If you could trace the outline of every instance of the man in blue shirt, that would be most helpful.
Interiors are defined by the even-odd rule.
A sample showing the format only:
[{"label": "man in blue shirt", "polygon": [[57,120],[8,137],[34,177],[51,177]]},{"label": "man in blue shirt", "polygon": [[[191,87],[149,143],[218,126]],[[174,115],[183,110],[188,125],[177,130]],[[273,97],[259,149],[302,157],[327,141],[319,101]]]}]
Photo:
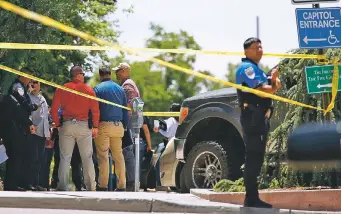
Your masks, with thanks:
[{"label": "man in blue shirt", "polygon": [[[128,114],[127,110],[122,108],[100,102],[99,101],[100,115],[100,119],[98,136],[95,138],[95,142],[99,168],[99,184],[98,191],[106,191],[108,187],[109,171],[109,158],[108,160],[109,149],[111,150],[112,156],[115,163],[115,170],[118,180],[117,191],[124,191],[126,187],[126,177],[125,162],[122,150],[122,138],[124,135],[124,129],[126,128],[128,119]],[[104,67],[99,69],[101,83],[94,88],[97,97],[123,106],[127,106],[126,96],[123,88],[111,80],[111,69]]]},{"label": "man in blue shirt", "polygon": [[[273,111],[271,99],[262,97],[242,90],[237,90],[239,102],[241,109],[241,115],[240,120],[242,127],[245,146],[245,158],[244,181],[246,189],[246,194],[244,204],[247,207],[254,207],[271,208],[272,205],[262,201],[259,199],[258,190],[257,178],[260,173],[261,167],[263,163],[269,129],[269,121]],[[263,52],[260,39],[256,38],[249,38],[244,43],[244,47],[246,58],[242,59],[242,64],[237,68],[236,75],[236,83],[254,89],[273,94],[280,88],[280,84],[278,68],[273,69],[268,75],[261,69],[259,68],[258,64],[262,58]]]}]

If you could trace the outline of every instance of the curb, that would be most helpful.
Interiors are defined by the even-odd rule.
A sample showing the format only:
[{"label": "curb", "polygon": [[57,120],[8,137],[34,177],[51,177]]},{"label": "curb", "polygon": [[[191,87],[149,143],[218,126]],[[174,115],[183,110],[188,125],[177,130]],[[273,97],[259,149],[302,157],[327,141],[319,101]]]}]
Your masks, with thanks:
[{"label": "curb", "polygon": [[[208,189],[191,189],[190,193],[200,198],[213,202],[227,203],[228,204],[230,203],[241,206],[241,203],[243,203],[244,193],[235,192],[233,193],[220,193],[214,192]],[[334,211],[326,211],[322,210],[320,211],[316,210],[312,210],[296,209],[292,209],[291,206],[280,208],[282,206],[278,205],[279,206],[279,207],[275,208],[271,209],[281,211],[281,213],[306,214],[327,214],[329,213],[334,214],[341,213],[340,210]],[[268,196],[268,200],[271,196],[272,197],[276,198],[272,195],[273,192],[261,192],[260,197],[265,196],[263,197]],[[258,208],[241,208],[241,214],[243,209],[248,210],[248,213],[253,212]],[[316,207],[319,207],[314,203],[318,200],[316,199],[310,202]],[[285,203],[286,201],[289,202],[284,195],[282,199],[283,199]],[[278,192],[275,192],[277,195],[279,199],[279,190]],[[298,206],[297,202],[300,203],[297,200],[296,204],[291,204],[295,206],[297,205]],[[333,192],[337,192],[340,193],[340,189]],[[287,197],[289,194],[289,192],[285,192]],[[270,203],[273,204],[277,204],[276,202]],[[324,206],[320,207],[324,209]],[[270,212],[268,210],[267,213],[269,213]],[[266,199],[261,199],[264,200]],[[275,212],[278,213],[280,212]]]},{"label": "curb", "polygon": [[235,207],[226,205],[220,206],[210,206],[194,204],[188,204],[176,202],[171,202],[159,200],[154,200],[152,204],[152,212],[161,213],[169,212],[174,213],[172,212],[181,213],[219,213],[236,214],[240,214],[240,207]]},{"label": "curb", "polygon": [[142,200],[132,199],[134,200],[126,199],[116,199],[114,200],[110,199],[88,198],[67,198],[69,199],[61,198],[25,198],[17,199],[12,197],[6,198],[2,197],[0,201],[0,207],[9,208],[28,208],[51,209],[60,209],[83,210],[99,211],[136,212],[151,212],[152,204],[152,200]]},{"label": "curb", "polygon": [[177,195],[171,196],[166,194],[162,197],[157,195],[149,194],[117,194],[105,193],[91,194],[93,193],[78,194],[73,192],[55,193],[32,193],[26,194],[15,192],[0,193],[0,207],[5,208],[25,208],[48,209],[82,210],[98,211],[131,212],[137,213],[142,212],[151,212],[158,213],[162,212],[177,213],[217,213],[240,214],[255,214],[259,213],[274,214],[281,214],[285,213],[294,214],[335,214],[338,212],[324,212],[302,211],[295,211],[284,209],[271,209],[249,208],[244,208],[238,205],[215,202],[211,202],[190,194],[184,195]]}]

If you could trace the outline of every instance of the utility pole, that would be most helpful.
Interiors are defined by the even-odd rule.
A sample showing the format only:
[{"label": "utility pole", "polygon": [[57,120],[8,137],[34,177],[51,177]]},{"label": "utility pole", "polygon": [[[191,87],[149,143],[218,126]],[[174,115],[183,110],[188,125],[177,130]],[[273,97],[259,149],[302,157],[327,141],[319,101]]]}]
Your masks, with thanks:
[{"label": "utility pole", "polygon": [[260,39],[260,38],[259,35],[260,37],[259,32],[259,16],[257,16],[256,19],[256,37]]},{"label": "utility pole", "polygon": [[[322,98],[322,106],[325,110],[329,104],[331,99],[330,96],[332,94],[328,93],[323,93],[321,94]],[[331,116],[330,112],[326,112],[328,113],[324,116],[323,117],[323,121],[329,121],[331,120]],[[313,8],[320,8],[320,5],[318,4],[312,4]],[[318,49],[318,53],[319,55],[323,55],[323,49]]]}]

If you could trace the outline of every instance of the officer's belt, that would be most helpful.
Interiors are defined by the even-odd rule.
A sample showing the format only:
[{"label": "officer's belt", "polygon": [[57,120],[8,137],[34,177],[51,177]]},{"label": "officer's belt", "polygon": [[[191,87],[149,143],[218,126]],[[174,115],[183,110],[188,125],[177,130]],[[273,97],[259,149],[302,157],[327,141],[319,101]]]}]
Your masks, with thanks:
[{"label": "officer's belt", "polygon": [[[263,108],[262,106],[258,105],[251,104],[247,103],[244,103],[243,106],[245,108],[247,107],[248,108],[254,112],[255,112],[259,109],[257,108]],[[264,108],[266,113],[265,112],[265,117],[269,119],[272,117],[273,113],[274,107],[270,106],[272,107]]]},{"label": "officer's belt", "polygon": [[79,120],[72,118],[68,119],[70,118],[65,118],[67,119],[63,119],[63,122],[68,122],[66,121],[73,122],[86,122],[89,120]]}]

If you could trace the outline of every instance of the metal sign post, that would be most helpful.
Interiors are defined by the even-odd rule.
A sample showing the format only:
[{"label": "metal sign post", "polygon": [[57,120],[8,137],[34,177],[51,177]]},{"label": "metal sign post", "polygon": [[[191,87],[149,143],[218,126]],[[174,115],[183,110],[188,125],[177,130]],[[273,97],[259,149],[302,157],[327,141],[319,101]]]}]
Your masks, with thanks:
[{"label": "metal sign post", "polygon": [[132,118],[131,116],[132,133],[135,140],[134,139],[135,149],[135,158],[136,162],[135,169],[135,192],[139,192],[140,186],[140,144],[139,140],[140,128],[142,127],[143,123],[143,109],[144,103],[141,98],[134,98],[132,101]]}]

